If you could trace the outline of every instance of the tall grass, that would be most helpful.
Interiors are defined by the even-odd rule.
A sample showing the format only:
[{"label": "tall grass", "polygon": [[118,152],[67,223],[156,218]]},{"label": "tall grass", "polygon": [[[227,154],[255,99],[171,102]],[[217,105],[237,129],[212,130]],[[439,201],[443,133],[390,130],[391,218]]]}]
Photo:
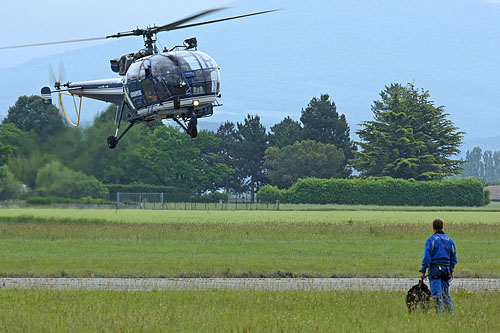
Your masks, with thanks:
[{"label": "tall grass", "polygon": [[494,332],[500,330],[500,317],[496,311],[500,306],[500,292],[467,293],[463,291],[452,294],[455,310],[454,317],[426,313],[408,314],[404,302],[404,292],[371,292],[349,291],[322,292],[318,291],[244,291],[222,290],[190,291],[153,291],[149,292],[26,290],[0,290],[0,307],[2,311],[0,318],[0,330],[9,332],[26,331],[46,332],[91,331],[142,331],[199,332],[240,331],[277,332],[288,331],[319,332],[334,331],[338,332],[368,331],[401,332],[427,331]]},{"label": "tall grass", "polygon": [[[32,222],[14,218],[9,222],[0,222],[0,276],[41,277],[45,276],[106,277],[199,277],[279,276],[283,274],[288,276],[389,277],[417,276],[423,253],[423,245],[431,232],[429,223],[319,222],[241,222],[237,223],[221,222],[202,223],[184,222],[156,223],[123,223],[79,220],[70,221],[43,219]],[[456,272],[456,277],[500,277],[500,224],[488,223],[448,223],[445,228],[457,245],[459,261]]]}]

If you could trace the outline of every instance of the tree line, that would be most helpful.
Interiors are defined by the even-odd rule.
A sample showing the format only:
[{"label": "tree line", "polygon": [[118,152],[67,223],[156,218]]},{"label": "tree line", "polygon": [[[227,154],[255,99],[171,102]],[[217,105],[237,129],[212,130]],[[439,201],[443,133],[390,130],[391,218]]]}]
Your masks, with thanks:
[{"label": "tree line", "polygon": [[460,176],[466,178],[475,178],[484,180],[487,183],[500,183],[500,151],[495,151],[485,150],[484,153],[480,147],[475,147],[471,150],[467,150],[465,163],[463,167],[463,171]]},{"label": "tree line", "polygon": [[118,148],[112,151],[107,148],[105,138],[114,132],[116,107],[112,105],[96,117],[90,126],[77,129],[67,127],[55,106],[43,104],[39,96],[21,96],[0,125],[0,199],[28,193],[44,196],[55,195],[75,198],[84,196],[103,197],[109,192],[106,185],[119,184],[133,184],[170,187],[195,196],[221,191],[236,194],[249,194],[252,202],[260,186],[271,184],[283,189],[288,188],[302,178],[351,178],[355,169],[358,177],[388,177],[419,180],[439,180],[459,173],[463,162],[455,158],[464,133],[460,132],[447,117],[443,106],[435,106],[426,90],[416,88],[413,84],[402,85],[396,83],[385,87],[372,106],[373,120],[362,122],[357,133],[361,140],[357,142],[351,140],[349,127],[345,115],[338,112],[335,103],[327,93],[313,98],[301,111],[300,122],[287,117],[267,130],[257,115],[248,115],[240,122],[226,122],[220,125],[216,132],[200,131],[199,136],[193,139],[176,127],[166,126],[160,121],[138,125],[123,138]]}]

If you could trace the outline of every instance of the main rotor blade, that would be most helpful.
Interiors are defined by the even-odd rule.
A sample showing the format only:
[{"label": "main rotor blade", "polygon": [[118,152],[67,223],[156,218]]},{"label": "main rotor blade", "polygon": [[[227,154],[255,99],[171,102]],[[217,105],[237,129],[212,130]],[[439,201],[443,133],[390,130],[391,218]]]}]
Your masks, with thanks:
[{"label": "main rotor blade", "polygon": [[246,17],[251,16],[263,14],[281,10],[282,9],[273,9],[275,10],[270,10],[241,15],[237,16],[220,19],[209,21],[208,21],[197,23],[186,25],[179,26],[168,29],[169,31],[174,30],[193,27],[197,26],[202,25],[220,22],[230,20]]},{"label": "main rotor blade", "polygon": [[89,38],[72,40],[60,41],[53,42],[39,43],[32,44],[18,45],[12,46],[0,47],[0,50],[5,49],[23,48],[28,47],[44,46],[49,45],[61,44],[70,43],[83,42],[97,40],[102,40],[107,38],[105,37],[95,37],[93,38]]},{"label": "main rotor blade", "polygon": [[153,27],[153,31],[156,33],[158,32],[165,31],[174,30],[174,28],[178,26],[187,22],[203,16],[207,15],[211,13],[229,8],[230,7],[221,7],[219,8],[215,8],[206,10],[190,16],[180,20],[170,23],[169,24],[157,27]]}]

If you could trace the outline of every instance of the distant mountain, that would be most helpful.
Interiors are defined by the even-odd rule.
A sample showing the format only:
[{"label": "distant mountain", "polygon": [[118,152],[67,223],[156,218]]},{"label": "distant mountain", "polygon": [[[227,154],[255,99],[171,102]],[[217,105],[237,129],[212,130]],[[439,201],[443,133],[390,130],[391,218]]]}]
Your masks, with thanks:
[{"label": "distant mountain", "polygon": [[[458,0],[441,1],[427,0],[410,2],[389,0],[371,1],[300,1],[257,0],[250,2],[234,1],[233,8],[224,12],[223,16],[235,15],[251,11],[284,7],[283,11],[250,18],[160,34],[159,41],[170,46],[181,43],[184,38],[198,36],[199,49],[213,56],[221,68],[223,105],[208,122],[221,123],[227,120],[242,121],[246,114],[259,114],[268,128],[288,115],[297,120],[300,116],[301,108],[305,107],[311,98],[327,92],[337,104],[338,112],[345,113],[354,133],[360,121],[372,119],[371,105],[385,85],[394,82],[414,82],[416,86],[430,90],[431,98],[439,105],[445,105],[450,118],[462,130],[467,132],[465,149],[479,143],[487,143],[491,149],[500,150],[497,129],[500,123],[500,69],[498,65],[500,26],[500,4],[479,0],[462,1]],[[68,79],[73,81],[112,77],[114,73],[109,70],[109,60],[142,47],[142,39],[120,39],[60,55],[66,66]],[[0,117],[4,117],[19,95],[39,93],[40,87],[48,83],[48,62],[57,68],[58,58],[45,58],[0,71]],[[98,111],[106,107],[105,103],[84,101],[84,120],[90,122]]]}]

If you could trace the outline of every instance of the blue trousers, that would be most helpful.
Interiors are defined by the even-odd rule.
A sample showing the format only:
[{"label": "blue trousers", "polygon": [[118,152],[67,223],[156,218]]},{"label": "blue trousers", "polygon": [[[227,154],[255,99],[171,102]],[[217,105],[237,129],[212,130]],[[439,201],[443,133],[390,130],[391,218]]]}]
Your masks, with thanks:
[{"label": "blue trousers", "polygon": [[449,267],[445,266],[438,265],[430,266],[429,274],[429,278],[431,294],[432,296],[437,302],[436,308],[437,312],[448,312],[453,313],[453,306],[451,298],[449,294]]}]

